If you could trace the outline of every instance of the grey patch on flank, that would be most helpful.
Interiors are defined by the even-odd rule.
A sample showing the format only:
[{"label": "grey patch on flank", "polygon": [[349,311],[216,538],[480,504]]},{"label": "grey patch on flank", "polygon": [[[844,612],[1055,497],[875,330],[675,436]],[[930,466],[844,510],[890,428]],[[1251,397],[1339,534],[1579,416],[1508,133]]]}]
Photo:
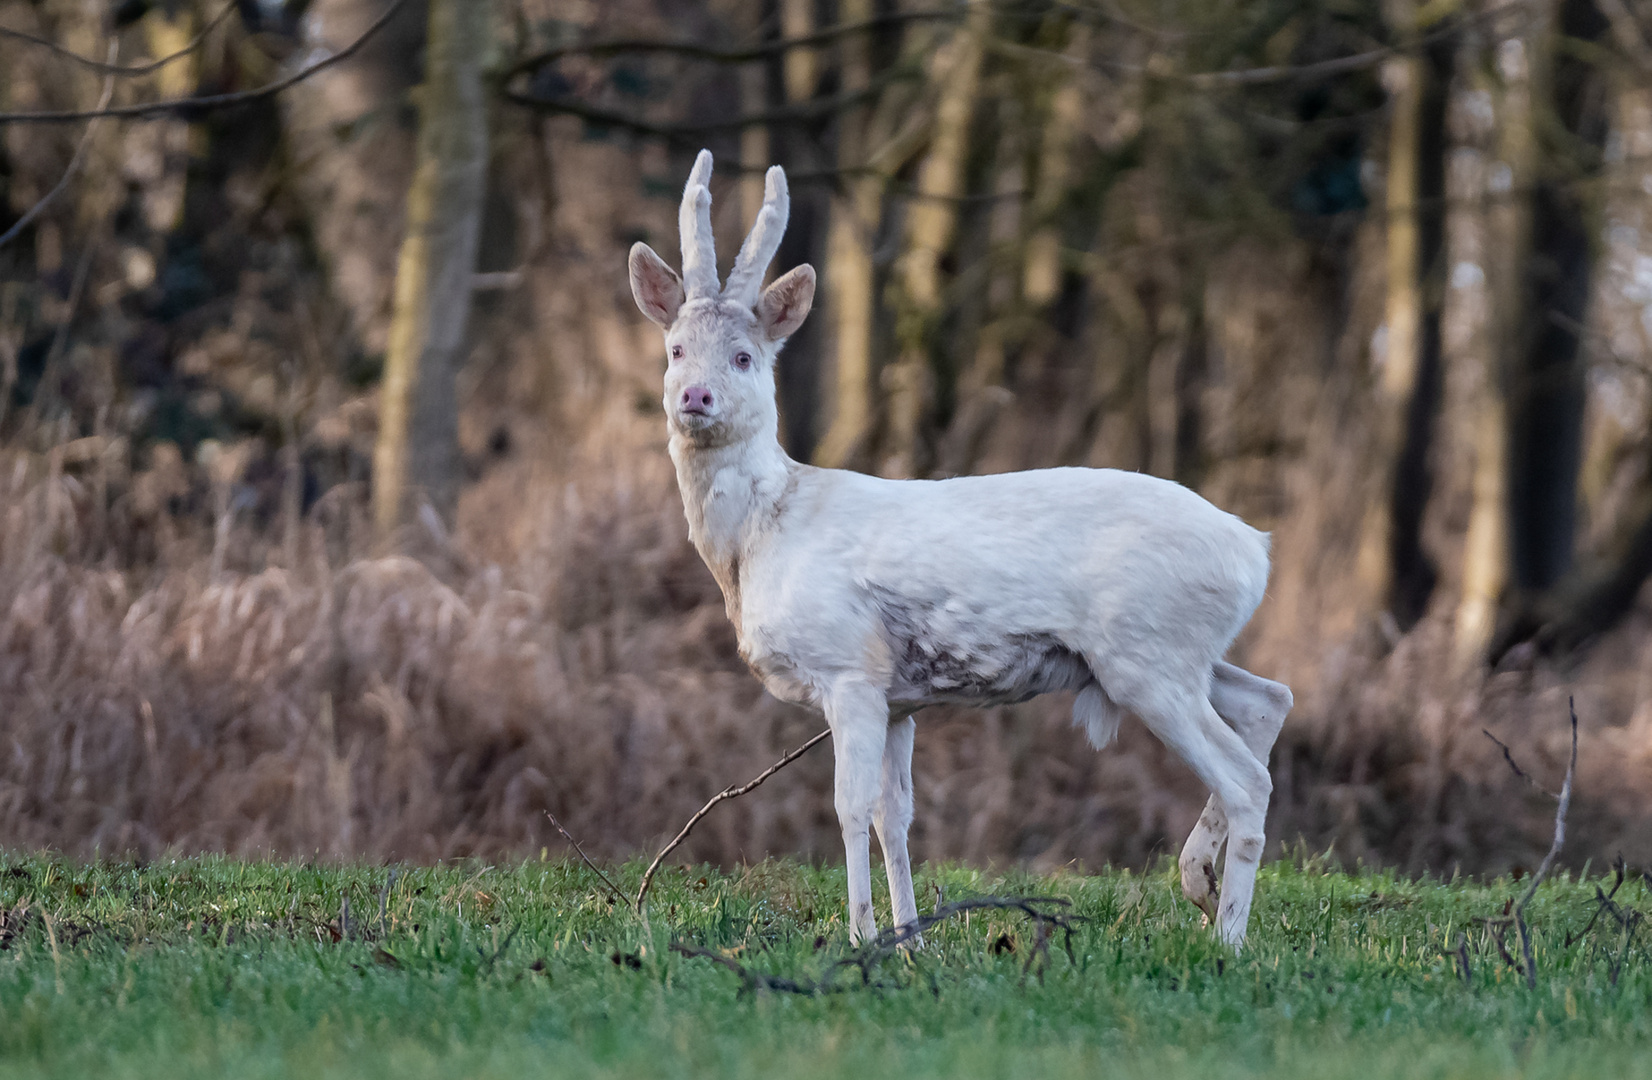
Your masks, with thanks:
[{"label": "grey patch on flank", "polygon": [[966,641],[943,639],[934,628],[933,608],[882,589],[873,589],[873,597],[891,649],[893,672],[887,696],[892,703],[915,705],[946,703],[993,705],[1018,703],[1043,693],[1079,689],[1093,679],[1084,659],[1050,634],[1015,634],[996,637],[985,632]]}]

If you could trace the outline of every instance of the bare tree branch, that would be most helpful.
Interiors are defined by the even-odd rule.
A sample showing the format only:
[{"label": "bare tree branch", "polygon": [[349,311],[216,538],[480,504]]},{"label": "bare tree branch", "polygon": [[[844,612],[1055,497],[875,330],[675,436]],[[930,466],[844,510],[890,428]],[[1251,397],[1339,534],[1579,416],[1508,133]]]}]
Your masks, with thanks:
[{"label": "bare tree branch", "polygon": [[570,844],[586,866],[594,872],[608,890],[612,901],[616,904],[624,904],[625,896],[609,878],[586,854],[579,843],[550,811],[546,810],[545,815]]},{"label": "bare tree branch", "polygon": [[683,143],[706,134],[763,125],[805,122],[825,119],[875,98],[890,83],[920,76],[917,68],[907,65],[896,65],[882,72],[869,86],[862,89],[719,120],[678,123],[653,121],[592,105],[574,98],[544,98],[508,88],[503,92],[505,98],[515,104],[542,112],[576,116],[591,122]]},{"label": "bare tree branch", "polygon": [[[0,234],[0,249],[16,238],[65,190],[83,162],[98,122],[94,118],[88,124],[62,176],[54,187],[24,213],[4,234]],[[115,78],[112,71],[105,79],[97,107],[101,110],[106,108],[112,96]],[[118,54],[118,40],[111,40],[107,52],[111,67]]]},{"label": "bare tree branch", "polygon": [[1084,66],[1182,83],[1195,89],[1204,90],[1261,85],[1321,78],[1367,69],[1392,56],[1415,53],[1478,24],[1489,24],[1512,14],[1522,14],[1523,3],[1517,2],[1493,8],[1472,17],[1448,23],[1408,43],[1383,46],[1352,55],[1300,65],[1280,65],[1210,72],[1186,72],[1075,57],[1061,51],[994,38],[992,48],[1007,55],[1021,55],[1042,61],[1055,60],[1075,66]]},{"label": "bare tree branch", "polygon": [[[957,20],[967,4],[954,11],[911,12],[844,24],[818,33],[745,48],[720,48],[695,42],[625,39],[559,46],[515,62],[501,78],[502,95],[512,103],[546,113],[566,115],[682,145],[691,145],[704,135],[758,126],[822,120],[875,99],[889,82],[922,76],[920,71],[908,65],[896,65],[880,73],[871,85],[854,91],[718,120],[684,122],[658,121],[595,105],[571,96],[547,98],[511,86],[523,75],[568,56],[609,57],[626,53],[665,53],[720,63],[741,63],[764,59],[792,49],[819,45],[842,37],[896,23],[923,20]],[[1522,11],[1518,2],[1437,29],[1404,46],[1385,46],[1349,56],[1298,66],[1280,66],[1201,73],[1178,73],[1076,57],[1062,51],[993,38],[991,47],[1001,53],[1040,63],[1055,61],[1183,82],[1193,88],[1205,90],[1326,77],[1371,67],[1392,55],[1419,50],[1471,26]]]},{"label": "bare tree branch", "polygon": [[831,729],[827,728],[818,733],[805,743],[787,753],[778,761],[746,784],[738,786],[731,785],[711,798],[700,810],[693,815],[674,838],[659,851],[645,872],[633,905],[635,910],[640,913],[653,878],[664,859],[684,841],[694,826],[709,813],[714,806],[727,799],[737,798],[753,790],[785,766],[831,735]]},{"label": "bare tree branch", "polygon": [[128,77],[145,75],[168,65],[196,51],[211,32],[236,10],[236,0],[231,0],[183,47],[168,56],[142,64],[130,65],[117,65],[112,60],[100,62],[67,49],[44,37],[0,26],[0,36],[45,48],[57,55],[98,72]]},{"label": "bare tree branch", "polygon": [[743,48],[723,48],[690,41],[670,41],[654,39],[618,39],[572,44],[550,48],[517,61],[504,74],[506,81],[569,56],[602,58],[631,53],[662,53],[721,64],[736,64],[765,60],[797,48],[817,47],[863,32],[873,32],[901,24],[925,21],[958,21],[965,12],[960,9],[887,13],[868,20],[846,23],[811,34]]},{"label": "bare tree branch", "polygon": [[316,74],[352,57],[407,4],[408,0],[393,1],[358,38],[340,50],[285,77],[253,90],[134,104],[112,108],[42,112],[0,113],[0,123],[55,123],[103,117],[137,119],[168,115],[191,119],[203,112],[242,105],[274,96]]}]

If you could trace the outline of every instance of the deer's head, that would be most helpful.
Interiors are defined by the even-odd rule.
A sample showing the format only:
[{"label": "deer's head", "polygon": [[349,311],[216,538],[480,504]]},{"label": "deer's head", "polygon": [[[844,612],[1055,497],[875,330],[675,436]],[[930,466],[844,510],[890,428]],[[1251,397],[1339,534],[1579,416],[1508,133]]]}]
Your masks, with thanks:
[{"label": "deer's head", "polygon": [[671,429],[701,447],[725,445],[775,432],[777,425],[774,364],[784,340],[802,324],[812,305],[816,279],[812,266],[799,265],[763,290],[763,277],[780,244],[790,208],[785,174],[778,165],[767,171],[764,203],[724,285],[719,285],[710,215],[711,153],[702,149],[689,176],[679,214],[683,269],[681,279],[647,244],[635,243],[629,257],[630,283],[641,312],[664,329],[667,358],[663,402]]}]

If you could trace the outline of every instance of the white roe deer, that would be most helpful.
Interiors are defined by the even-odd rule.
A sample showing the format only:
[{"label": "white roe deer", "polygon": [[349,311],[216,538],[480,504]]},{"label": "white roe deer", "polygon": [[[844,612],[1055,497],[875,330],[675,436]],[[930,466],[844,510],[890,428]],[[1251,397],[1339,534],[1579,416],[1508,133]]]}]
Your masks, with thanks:
[{"label": "white roe deer", "polygon": [[[1287,687],[1225,663],[1222,657],[1263,597],[1269,571],[1269,537],[1174,482],[1112,469],[1059,468],[942,480],[889,480],[790,460],[777,440],[775,357],[810,311],[816,282],[813,268],[802,264],[761,289],[786,224],[790,204],[783,170],[768,170],[765,202],[724,286],[719,286],[710,217],[711,154],[701,151],[689,176],[679,215],[683,263],[681,279],[644,243],[629,252],[630,283],[641,312],[665,330],[668,437],[692,540],[721,588],[743,657],[774,696],[822,711],[834,734],[836,807],[846,849],[850,933],[856,943],[876,935],[869,867],[869,828],[879,830],[897,927],[917,920],[906,838],[914,807],[910,768],[916,710],[931,703],[1003,704],[1062,689],[1076,691],[1074,717],[1098,749],[1113,739],[1123,713],[1135,714],[1213,793],[1179,858],[1184,894],[1211,919],[1222,940],[1238,945],[1245,937],[1272,784],[1265,762],[1293,700]],[[1218,904],[1215,864],[1225,840],[1227,853]]]}]

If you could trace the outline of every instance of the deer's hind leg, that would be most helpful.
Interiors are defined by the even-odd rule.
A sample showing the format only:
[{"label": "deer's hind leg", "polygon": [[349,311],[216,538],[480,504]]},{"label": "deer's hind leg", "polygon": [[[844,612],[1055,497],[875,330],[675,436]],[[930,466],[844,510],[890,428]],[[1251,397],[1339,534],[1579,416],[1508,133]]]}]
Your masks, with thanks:
[{"label": "deer's hind leg", "polygon": [[1269,773],[1236,732],[1221,719],[1208,698],[1208,677],[1201,672],[1165,670],[1150,673],[1136,665],[1110,673],[1105,682],[1111,697],[1140,718],[1148,729],[1186,764],[1212,792],[1229,825],[1230,836],[1215,923],[1220,940],[1238,946],[1245,938],[1256,874],[1264,844],[1264,825],[1272,785]]},{"label": "deer's hind leg", "polygon": [[[1245,745],[1264,767],[1292,704],[1292,694],[1286,685],[1256,676],[1236,666],[1220,661],[1213,669],[1208,700],[1222,720],[1237,732]],[[1213,793],[1183,848],[1179,860],[1184,895],[1205,913],[1208,920],[1214,922],[1217,914],[1218,877],[1215,868],[1228,833],[1228,821],[1219,801]]]}]

